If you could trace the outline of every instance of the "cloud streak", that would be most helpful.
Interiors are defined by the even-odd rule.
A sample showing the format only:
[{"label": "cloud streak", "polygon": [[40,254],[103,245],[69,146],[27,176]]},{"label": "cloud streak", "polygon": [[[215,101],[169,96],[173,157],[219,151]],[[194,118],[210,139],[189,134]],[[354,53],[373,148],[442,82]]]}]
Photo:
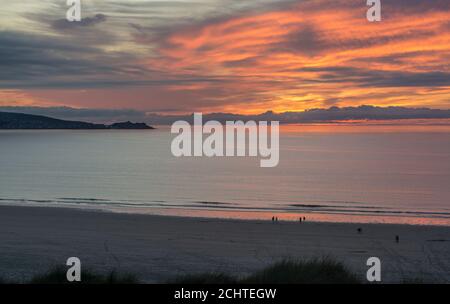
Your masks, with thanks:
[{"label": "cloud streak", "polygon": [[[222,1],[210,0],[188,1],[92,1],[87,3],[85,20],[79,24],[65,22],[62,18],[65,6],[50,6],[50,1],[42,1],[39,12],[29,12],[27,5],[14,4],[12,8],[17,16],[0,22],[6,30],[0,33],[0,91],[18,90],[17,96],[28,96],[28,103],[38,104],[44,100],[49,104],[83,107],[129,107],[142,110],[188,112],[195,110],[207,112],[219,111],[252,114],[272,110],[277,112],[294,111],[335,105],[343,107],[365,105],[450,108],[450,2],[440,0],[383,0],[383,22],[371,23],[364,18],[367,8],[364,2],[354,0],[280,1]],[[11,25],[26,21],[31,24],[20,31]]]},{"label": "cloud streak", "polygon": [[107,16],[103,14],[96,14],[95,16],[91,17],[86,17],[81,20],[82,21],[76,22],[70,22],[66,19],[60,19],[56,20],[52,23],[52,27],[56,30],[68,30],[76,28],[85,27],[89,27],[94,26],[101,23],[106,22],[107,18]]}]

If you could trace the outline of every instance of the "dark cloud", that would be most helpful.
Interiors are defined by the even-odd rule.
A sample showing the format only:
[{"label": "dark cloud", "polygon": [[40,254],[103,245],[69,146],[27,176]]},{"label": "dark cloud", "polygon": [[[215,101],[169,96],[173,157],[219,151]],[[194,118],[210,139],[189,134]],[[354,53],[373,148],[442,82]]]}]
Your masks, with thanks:
[{"label": "dark cloud", "polygon": [[381,33],[376,36],[367,38],[361,37],[350,37],[344,40],[340,39],[337,40],[328,38],[311,24],[299,25],[299,29],[286,36],[282,41],[272,44],[266,53],[267,57],[273,53],[277,53],[281,51],[285,51],[295,54],[301,54],[311,56],[321,55],[340,50],[349,50],[362,49],[370,47],[382,46],[394,42],[406,41],[414,39],[426,38],[436,34],[431,30],[424,30],[410,29],[407,33],[403,32],[399,34],[395,34]]},{"label": "dark cloud", "polygon": [[[416,119],[450,119],[450,110],[445,110],[422,108],[390,107],[361,106],[357,107],[348,107],[342,108],[336,107],[332,107],[328,109],[314,109],[301,112],[288,112],[277,114],[270,111],[259,115],[243,115],[223,113],[216,113],[204,115],[204,121],[215,120],[222,122],[229,120],[234,121],[239,120],[246,121],[250,120],[261,121],[278,121],[284,124],[310,123],[355,120],[393,120]],[[157,124],[170,124],[180,119],[192,122],[192,116],[174,116],[152,115],[147,115],[147,121]]]},{"label": "dark cloud", "polygon": [[39,78],[71,74],[78,74],[86,72],[83,68],[85,60],[80,59],[96,52],[94,48],[72,44],[52,38],[44,37],[35,37],[31,35],[13,32],[0,32],[0,78],[3,84],[17,80],[29,80],[35,77]]},{"label": "dark cloud", "polygon": [[19,32],[0,32],[0,89],[53,88],[57,89],[68,88],[81,89],[86,88],[107,88],[125,86],[159,86],[174,85],[204,82],[212,83],[222,81],[216,77],[205,77],[179,74],[174,77],[168,76],[161,72],[153,70],[140,62],[141,57],[127,53],[115,52],[105,52],[102,48],[84,44],[70,38],[49,36],[35,36]]},{"label": "dark cloud", "polygon": [[305,82],[320,83],[353,83],[362,87],[441,87],[450,86],[450,73],[444,72],[412,72],[392,71],[376,70],[348,67],[332,67],[321,67],[317,68],[313,67],[299,69],[298,72],[317,72],[319,76],[309,79],[304,79]]},{"label": "dark cloud", "polygon": [[[436,12],[445,11],[450,9],[450,1],[446,0],[429,0],[425,1],[421,0],[382,0],[383,14],[388,18],[394,18],[398,15],[417,15],[425,14],[431,12]],[[415,16],[413,17],[419,17]]]},{"label": "dark cloud", "polygon": [[373,72],[366,80],[367,85],[374,87],[441,87],[450,86],[450,73],[444,72],[429,72],[423,73],[401,72],[390,72],[380,71],[375,73]]},{"label": "dark cloud", "polygon": [[329,47],[325,41],[321,39],[320,34],[314,29],[313,25],[305,24],[298,30],[294,32],[286,37],[284,42],[276,44],[273,49],[274,51],[278,52],[281,50],[293,53],[301,53],[306,55],[313,56],[320,52],[324,52]]},{"label": "dark cloud", "polygon": [[104,52],[101,48],[82,44],[65,37],[41,36],[37,37],[19,32],[0,32],[0,88],[29,88],[40,87],[47,88],[52,87],[56,88],[69,87],[93,87],[123,85],[133,84],[140,85],[142,81],[141,76],[152,74],[152,71],[137,63],[138,59],[132,55],[123,53]]}]

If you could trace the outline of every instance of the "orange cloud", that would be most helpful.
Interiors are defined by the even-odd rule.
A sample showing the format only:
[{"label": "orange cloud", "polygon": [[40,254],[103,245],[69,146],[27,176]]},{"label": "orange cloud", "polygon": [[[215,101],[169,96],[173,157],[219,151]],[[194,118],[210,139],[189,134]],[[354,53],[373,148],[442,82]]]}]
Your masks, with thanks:
[{"label": "orange cloud", "polygon": [[450,50],[449,10],[424,10],[420,8],[404,13],[393,5],[384,8],[389,12],[382,22],[370,23],[365,19],[366,5],[344,5],[345,1],[322,1],[300,2],[283,10],[266,12],[220,20],[206,21],[188,28],[181,29],[168,36],[158,49],[159,57],[147,61],[148,65],[171,75],[180,74],[219,80],[175,88],[181,90],[194,90],[206,101],[199,107],[205,111],[229,111],[247,113],[255,113],[271,109],[277,111],[300,110],[313,107],[324,107],[332,105],[351,106],[364,104],[383,105],[420,106],[450,108],[450,74],[448,61]]},{"label": "orange cloud", "polygon": [[28,92],[20,90],[0,90],[0,106],[34,106],[38,105],[40,106],[44,106],[51,105],[43,99],[38,98],[32,94]]},{"label": "orange cloud", "polygon": [[3,32],[1,36],[5,52],[0,95],[0,105],[65,105],[74,107],[129,108],[168,113],[185,113],[195,111],[211,112],[222,111],[250,114],[272,110],[278,112],[333,106],[356,106],[366,104],[442,108],[450,108],[450,2],[441,0],[414,1],[408,0],[383,0],[382,22],[371,23],[366,20],[367,5],[361,0],[278,1],[276,5],[256,1],[244,11],[231,9],[224,15],[218,10],[213,18],[207,19],[207,12],[173,22],[172,12],[164,18],[147,23],[141,18],[146,12],[139,3],[127,4],[128,12],[122,12],[120,20],[108,18],[111,28],[102,25],[90,30],[87,36],[67,36],[58,31],[41,33]]}]

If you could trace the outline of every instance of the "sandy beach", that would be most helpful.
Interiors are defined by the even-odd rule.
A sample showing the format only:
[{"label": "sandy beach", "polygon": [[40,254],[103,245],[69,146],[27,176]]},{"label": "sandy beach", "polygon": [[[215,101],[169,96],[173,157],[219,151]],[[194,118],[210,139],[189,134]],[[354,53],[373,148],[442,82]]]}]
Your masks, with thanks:
[{"label": "sandy beach", "polygon": [[[37,273],[47,271],[51,266],[64,265],[68,257],[76,256],[82,260],[82,267],[103,271],[114,269],[137,274],[141,280],[151,283],[161,282],[181,274],[211,271],[222,271],[230,273],[245,274],[283,258],[308,258],[330,256],[343,262],[363,279],[367,270],[366,261],[369,257],[379,257],[382,262],[382,281],[388,283],[421,279],[426,282],[450,283],[450,227],[373,224],[296,223],[290,222],[248,221],[124,214],[63,208],[0,206],[0,277],[22,281]],[[400,243],[395,242],[395,235],[400,235]],[[360,226],[363,233],[356,232]]]}]

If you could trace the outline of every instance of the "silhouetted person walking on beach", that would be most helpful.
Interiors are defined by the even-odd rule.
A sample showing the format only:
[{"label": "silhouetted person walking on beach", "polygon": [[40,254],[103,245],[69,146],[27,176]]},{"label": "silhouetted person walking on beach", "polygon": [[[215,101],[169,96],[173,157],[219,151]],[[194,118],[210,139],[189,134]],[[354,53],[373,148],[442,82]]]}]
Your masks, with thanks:
[{"label": "silhouetted person walking on beach", "polygon": [[306,217],[303,217],[303,221],[306,221]]},{"label": "silhouetted person walking on beach", "polygon": [[276,222],[275,221],[275,217],[273,215],[272,219],[272,223]]},{"label": "silhouetted person walking on beach", "polygon": [[358,233],[362,233],[362,228],[358,228],[357,231]]},{"label": "silhouetted person walking on beach", "polygon": [[395,240],[396,238],[396,243],[399,243],[399,236],[397,234],[396,236]]}]

